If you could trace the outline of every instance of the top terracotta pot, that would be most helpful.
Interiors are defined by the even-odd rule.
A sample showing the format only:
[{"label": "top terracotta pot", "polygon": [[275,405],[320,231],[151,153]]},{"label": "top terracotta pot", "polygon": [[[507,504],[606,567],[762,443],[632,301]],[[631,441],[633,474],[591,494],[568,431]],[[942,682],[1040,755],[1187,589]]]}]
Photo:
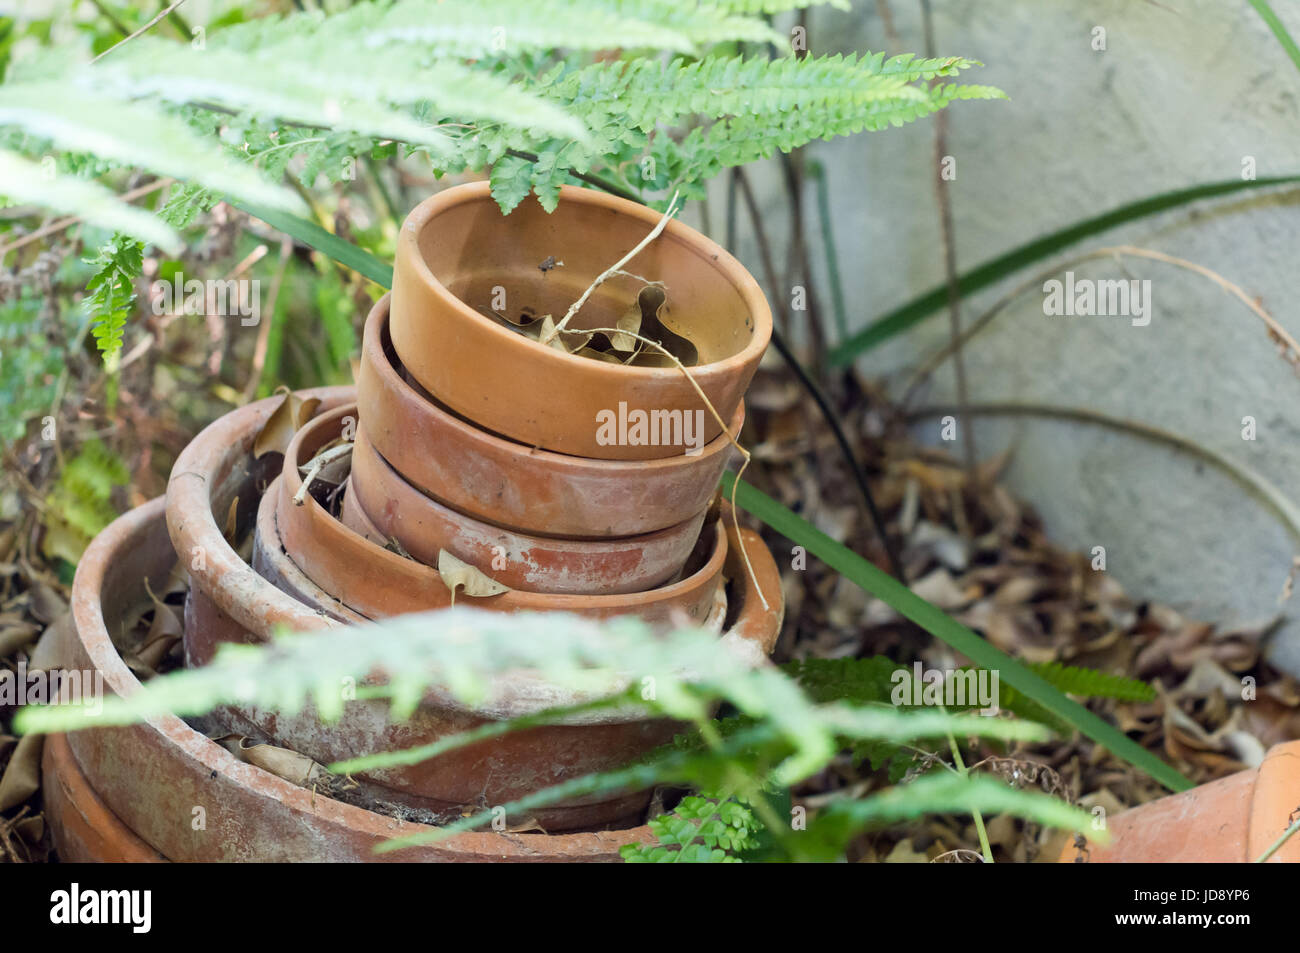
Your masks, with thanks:
[{"label": "top terracotta pot", "polygon": [[[445,190],[415,207],[402,226],[396,255],[390,324],[393,346],[409,373],[445,406],[487,429],[532,446],[595,459],[656,459],[683,453],[679,434],[655,441],[647,427],[646,442],[635,442],[637,421],[680,424],[686,414],[703,425],[704,443],[720,434],[719,423],[678,368],[628,367],[571,355],[527,339],[484,315],[479,308],[495,309],[514,316],[527,309],[560,319],[596,278],[648,235],[662,216],[648,207],[597,192],[565,185],[556,211],[548,215],[532,197],[504,217],[482,181]],[[756,281],[729,253],[700,233],[675,220],[625,267],[630,273],[666,283],[668,298],[660,316],[664,324],[696,344],[701,362],[689,372],[724,421],[733,415],[771,337],[771,311]],[[635,299],[642,283],[634,277],[617,276],[601,284],[570,322],[572,328],[612,327]],[[615,440],[601,424],[611,419],[616,427]]]}]

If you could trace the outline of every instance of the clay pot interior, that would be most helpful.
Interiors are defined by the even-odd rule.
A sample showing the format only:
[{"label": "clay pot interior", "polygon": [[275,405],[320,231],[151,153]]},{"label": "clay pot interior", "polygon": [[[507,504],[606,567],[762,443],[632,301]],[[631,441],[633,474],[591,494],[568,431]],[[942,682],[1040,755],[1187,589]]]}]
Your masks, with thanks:
[{"label": "clay pot interior", "polygon": [[[431,275],[484,321],[491,321],[478,310],[491,305],[495,289],[502,288],[512,317],[528,307],[537,315],[551,314],[557,323],[594,279],[645,238],[652,226],[610,208],[565,200],[550,214],[531,195],[506,218],[486,190],[478,200],[457,204],[429,222],[417,237],[421,257]],[[660,319],[672,330],[692,340],[702,365],[736,356],[752,339],[755,322],[738,289],[721,278],[716,259],[690,246],[670,227],[636,257],[629,270],[651,281],[664,281],[668,294]],[[612,327],[635,300],[643,283],[634,278],[616,276],[600,285],[568,325],[573,328]],[[563,264],[542,271],[539,264],[552,257]]]}]

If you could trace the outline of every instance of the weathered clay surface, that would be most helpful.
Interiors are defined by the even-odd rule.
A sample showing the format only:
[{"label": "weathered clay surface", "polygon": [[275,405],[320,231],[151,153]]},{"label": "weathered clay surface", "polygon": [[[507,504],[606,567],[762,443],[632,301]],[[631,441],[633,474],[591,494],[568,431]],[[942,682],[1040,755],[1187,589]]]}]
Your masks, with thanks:
[{"label": "weathered clay surface", "polygon": [[[1259,767],[1144,804],[1107,819],[1111,842],[1106,845],[1089,844],[1089,863],[1246,863],[1259,858],[1289,826],[1300,798],[1300,740],[1273,746]],[[1294,836],[1270,858],[1270,863],[1300,862],[1300,843]],[[1061,862],[1074,862],[1080,853],[1071,842],[1063,849]]]},{"label": "weathered clay surface", "polygon": [[[143,841],[173,861],[492,861],[616,860],[620,844],[652,838],[648,829],[559,835],[476,833],[458,836],[440,844],[377,857],[371,850],[382,841],[429,828],[345,804],[290,783],[242,761],[174,716],[165,716],[134,726],[96,729],[69,734],[68,743],[85,778],[107,808]],[[63,654],[69,666],[102,672],[106,687],[116,695],[131,694],[140,685],[113,647],[106,625],[117,625],[129,607],[145,597],[144,580],[164,581],[174,560],[163,520],[162,498],[123,515],[93,542],[79,566],[71,604],[76,626],[68,628]],[[202,813],[203,829],[192,822]]]},{"label": "weathered clay surface", "polygon": [[[277,508],[277,524],[285,550],[309,579],[359,614],[376,619],[404,613],[444,608],[452,604],[451,594],[435,569],[369,541],[326,511],[309,493],[301,506],[291,502],[302,484],[295,440],[286,456]],[[634,614],[657,626],[679,621],[701,624],[708,618],[722,579],[728,544],[726,535],[713,521],[705,527],[699,544],[706,557],[699,569],[677,582],[639,593],[580,595],[513,591],[474,600],[475,606],[503,611],[569,611],[588,616],[605,617]]]},{"label": "weathered clay surface", "polygon": [[[436,567],[440,552],[445,550],[511,589],[543,593],[581,595],[642,592],[661,585],[678,574],[698,539],[706,512],[704,507],[680,524],[643,535],[593,540],[573,540],[522,534],[461,514],[416,490],[380,456],[370,441],[364,422],[357,429],[352,458],[351,484],[357,502],[383,537],[395,539],[414,559]],[[356,412],[354,408],[342,408],[315,420],[301,432],[297,456],[303,460],[315,450],[309,445],[334,432],[337,416]]]},{"label": "weathered clay surface", "polygon": [[[96,729],[69,735],[70,746],[87,781],[108,809],[150,846],[172,860],[259,860],[263,861],[390,860],[479,861],[615,860],[619,844],[652,839],[648,827],[626,831],[544,835],[535,833],[462,835],[440,844],[377,857],[370,850],[382,840],[425,829],[419,825],[363,810],[296,786],[243,762],[175,717],[167,716],[129,727]],[[174,560],[162,520],[163,500],[156,500],[115,521],[90,547],[77,573],[72,602],[75,626],[67,629],[64,656],[69,666],[100,671],[113,694],[129,694],[139,686],[112,644],[108,631],[145,594],[144,579],[164,580]],[[735,599],[733,632],[751,632],[766,649],[779,632],[779,573],[755,534],[749,534],[750,555],[771,607],[765,610],[744,583]],[[205,829],[197,830],[191,822],[201,808]],[[736,556],[728,570],[742,572]]]},{"label": "weathered clay surface", "polygon": [[[679,454],[661,459],[632,461],[588,459],[544,450],[504,439],[455,416],[406,379],[388,338],[389,295],[377,302],[366,323],[358,385],[358,413],[375,450],[411,485],[460,512],[506,528],[544,536],[591,538],[639,535],[677,525],[705,508],[734,449],[726,435],[720,434],[696,455]],[[739,435],[744,419],[743,401],[729,422],[730,433]]]},{"label": "weathered clay surface", "polygon": [[60,861],[66,863],[142,863],[165,862],[165,858],[141,839],[107,808],[82,774],[63,735],[53,735],[45,739],[42,760],[42,792],[43,810]]}]

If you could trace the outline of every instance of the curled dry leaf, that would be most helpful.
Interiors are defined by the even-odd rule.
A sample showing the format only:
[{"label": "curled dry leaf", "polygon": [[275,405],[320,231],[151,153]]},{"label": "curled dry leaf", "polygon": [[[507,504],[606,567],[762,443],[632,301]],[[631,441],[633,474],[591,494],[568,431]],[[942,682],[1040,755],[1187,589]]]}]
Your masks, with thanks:
[{"label": "curled dry leaf", "polygon": [[477,598],[492,596],[510,591],[508,587],[489,577],[480,570],[468,564],[443,549],[439,553],[437,569],[444,583],[452,593],[454,597],[458,589],[463,589],[465,595]]},{"label": "curled dry leaf", "polygon": [[297,786],[312,789],[330,790],[338,784],[339,778],[309,757],[293,750],[255,741],[239,734],[228,734],[214,740],[238,759],[267,771]]},{"label": "curled dry leaf", "polygon": [[[698,365],[698,349],[690,340],[676,333],[660,319],[667,306],[667,292],[662,282],[647,282],[639,291],[636,299],[618,319],[614,328],[609,330],[590,331],[574,328],[559,328],[551,314],[539,315],[531,308],[524,308],[516,316],[481,307],[480,311],[511,330],[554,349],[608,363],[636,366],[673,367],[675,359],[685,366]],[[647,345],[642,339],[654,341],[673,358]]]},{"label": "curled dry leaf", "polygon": [[270,452],[284,452],[296,431],[312,418],[320,402],[319,398],[302,398],[282,385],[275,393],[283,395],[281,401],[259,433],[254,444],[254,457],[259,458]]},{"label": "curled dry leaf", "polygon": [[43,735],[24,735],[13,748],[0,780],[0,811],[5,811],[23,802],[40,788],[40,764],[43,747]]}]

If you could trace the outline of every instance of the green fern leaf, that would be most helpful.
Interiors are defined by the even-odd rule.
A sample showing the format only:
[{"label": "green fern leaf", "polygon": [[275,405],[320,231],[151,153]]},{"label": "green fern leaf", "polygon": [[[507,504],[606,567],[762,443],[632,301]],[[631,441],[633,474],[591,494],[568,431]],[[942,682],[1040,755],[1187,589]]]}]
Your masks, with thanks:
[{"label": "green fern leaf", "polygon": [[176,231],[150,214],[118,200],[113,193],[97,184],[53,173],[53,165],[38,165],[10,152],[0,151],[0,194],[16,202],[29,202],[67,214],[74,215],[89,223],[108,229],[123,232],[173,253],[178,252],[183,244]]},{"label": "green fern leaf", "polygon": [[139,166],[165,175],[195,181],[215,190],[280,209],[302,210],[302,202],[294,194],[263,179],[246,164],[234,164],[193,133],[183,120],[144,106],[121,102],[88,90],[70,91],[66,83],[47,82],[0,86],[0,125],[15,125],[66,150],[82,151],[129,165]]}]

